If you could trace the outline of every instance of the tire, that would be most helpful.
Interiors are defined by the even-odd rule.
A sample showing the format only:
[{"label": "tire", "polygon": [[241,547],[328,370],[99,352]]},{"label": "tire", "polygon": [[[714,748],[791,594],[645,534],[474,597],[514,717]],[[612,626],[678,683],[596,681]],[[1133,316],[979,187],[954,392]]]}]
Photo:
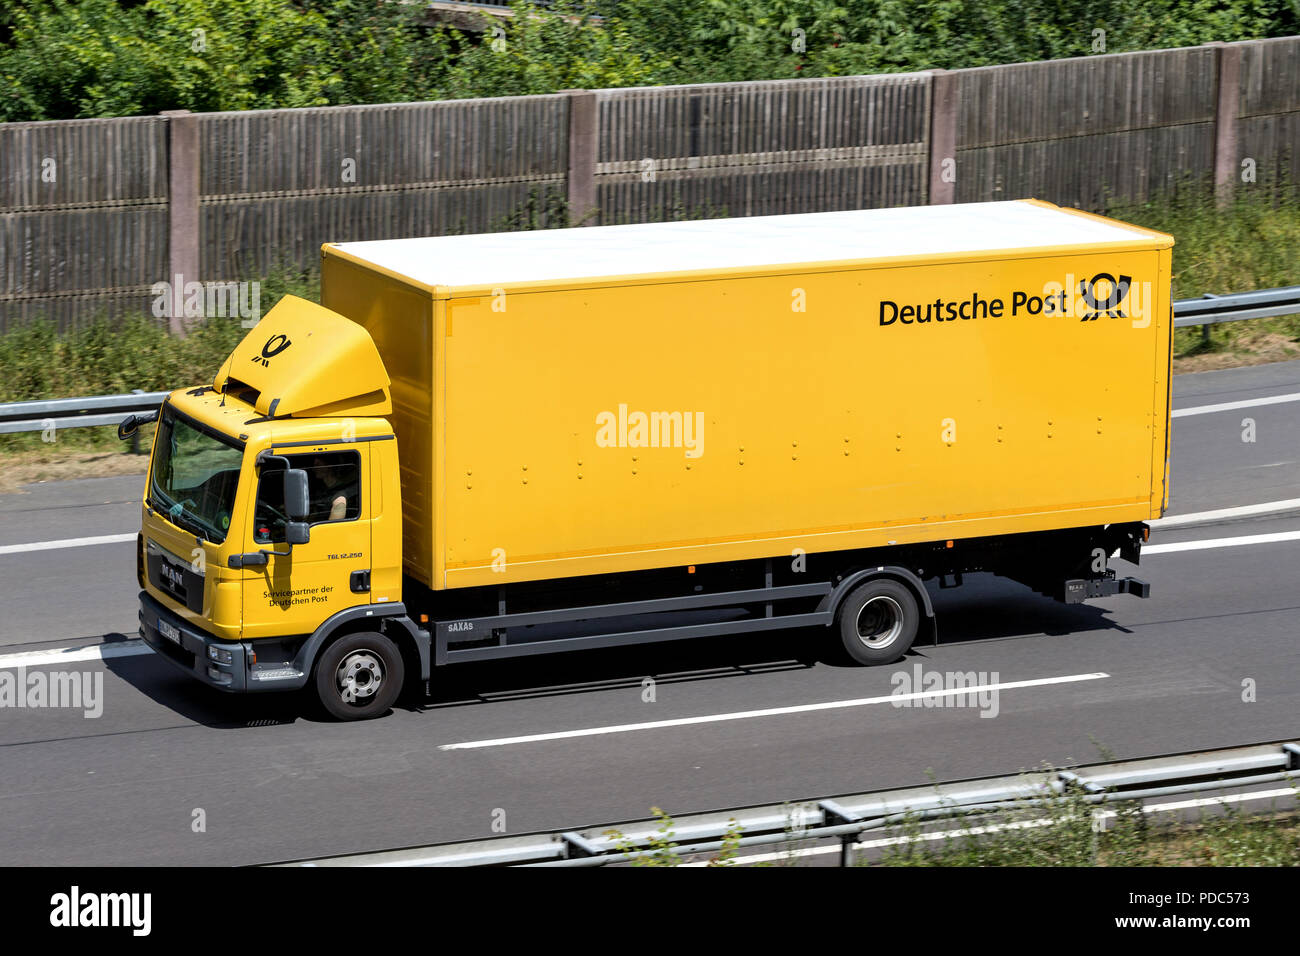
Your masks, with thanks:
[{"label": "tire", "polygon": [[313,680],[317,699],[328,714],[337,719],[345,721],[369,719],[383,715],[389,710],[401,692],[404,681],[404,664],[401,654],[393,642],[379,633],[363,632],[348,635],[329,645],[316,661]]},{"label": "tire", "polygon": [[901,658],[911,646],[919,630],[920,610],[915,596],[909,587],[897,580],[889,578],[875,578],[865,582],[853,590],[840,605],[835,619],[843,650],[854,663],[868,666],[890,664]]}]

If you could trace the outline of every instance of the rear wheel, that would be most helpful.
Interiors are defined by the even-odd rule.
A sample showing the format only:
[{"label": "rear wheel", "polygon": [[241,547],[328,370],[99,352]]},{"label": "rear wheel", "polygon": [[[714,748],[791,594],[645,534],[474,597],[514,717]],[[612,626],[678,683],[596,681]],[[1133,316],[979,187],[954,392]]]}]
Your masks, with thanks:
[{"label": "rear wheel", "polygon": [[854,662],[866,665],[890,664],[901,658],[911,646],[919,629],[920,610],[917,601],[910,588],[895,579],[877,578],[865,582],[847,596],[837,611],[837,624],[843,649]]},{"label": "rear wheel", "polygon": [[389,710],[401,691],[404,679],[404,664],[399,650],[389,639],[378,633],[365,632],[345,636],[329,646],[317,660],[314,677],[316,693],[321,704],[330,715],[340,720],[359,720],[380,716]]}]

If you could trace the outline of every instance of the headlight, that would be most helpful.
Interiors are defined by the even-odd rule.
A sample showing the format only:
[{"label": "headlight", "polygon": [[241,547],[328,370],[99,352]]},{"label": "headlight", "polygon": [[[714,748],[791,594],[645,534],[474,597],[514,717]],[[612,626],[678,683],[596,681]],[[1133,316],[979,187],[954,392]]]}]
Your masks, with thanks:
[{"label": "headlight", "polygon": [[232,663],[232,654],[230,650],[210,644],[207,649],[208,656],[210,659],[219,663],[228,664]]}]

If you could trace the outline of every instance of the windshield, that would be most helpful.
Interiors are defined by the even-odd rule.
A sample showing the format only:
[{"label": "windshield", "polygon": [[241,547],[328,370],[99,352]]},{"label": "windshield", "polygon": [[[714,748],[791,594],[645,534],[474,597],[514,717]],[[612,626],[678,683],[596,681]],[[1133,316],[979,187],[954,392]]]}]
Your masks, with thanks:
[{"label": "windshield", "polygon": [[236,444],[194,424],[167,407],[164,412],[157,432],[150,490],[150,504],[176,524],[207,540],[217,543],[223,542],[227,533],[243,457],[243,449]]}]

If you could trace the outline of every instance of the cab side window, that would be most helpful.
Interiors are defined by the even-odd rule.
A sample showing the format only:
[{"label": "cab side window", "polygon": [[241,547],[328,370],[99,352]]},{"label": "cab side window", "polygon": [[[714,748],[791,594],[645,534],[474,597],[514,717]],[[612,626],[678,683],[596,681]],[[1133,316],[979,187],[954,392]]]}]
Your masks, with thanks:
[{"label": "cab side window", "polygon": [[[336,521],[355,520],[360,514],[360,454],[354,450],[289,456],[290,466],[307,471],[308,481],[309,514],[306,520],[312,525]],[[254,541],[261,543],[283,540],[287,517],[284,512],[283,485],[278,468],[263,471],[254,511]]]}]

